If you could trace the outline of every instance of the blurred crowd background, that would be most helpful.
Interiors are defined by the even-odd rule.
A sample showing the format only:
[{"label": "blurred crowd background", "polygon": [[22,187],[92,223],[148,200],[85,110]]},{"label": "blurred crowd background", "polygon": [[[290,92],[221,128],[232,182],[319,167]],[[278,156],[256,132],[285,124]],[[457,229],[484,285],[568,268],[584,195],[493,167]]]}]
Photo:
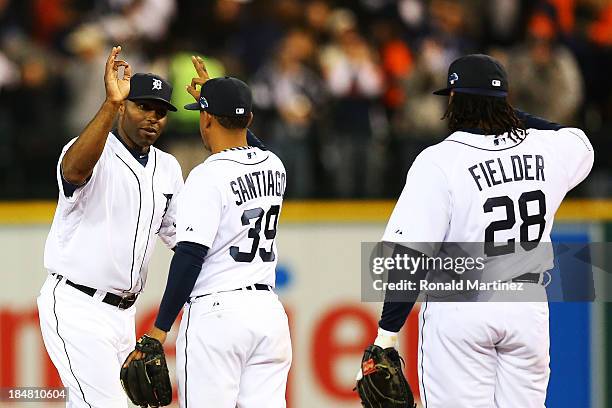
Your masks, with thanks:
[{"label": "blurred crowd background", "polygon": [[[284,160],[288,173],[288,198],[373,198],[396,197],[402,187],[407,169],[420,150],[447,137],[446,123],[441,121],[447,101],[430,93],[445,85],[448,64],[463,53],[486,52],[500,59],[509,70],[512,105],[529,112],[563,124],[578,126],[586,130],[596,149],[596,166],[589,180],[571,194],[590,197],[612,197],[611,137],[612,133],[612,1],[606,0],[121,0],[0,0],[0,199],[56,198],[55,168],[61,147],[84,128],[104,99],[103,68],[111,45],[122,44],[124,57],[137,72],[155,72],[174,83],[173,102],[180,107],[191,98],[183,89],[194,75],[190,55],[203,55],[212,76],[235,75],[247,81],[254,91],[255,120],[251,129]],[[205,157],[197,131],[198,114],[181,110],[171,114],[169,127],[160,140],[160,147],[176,155],[186,174]]]}]

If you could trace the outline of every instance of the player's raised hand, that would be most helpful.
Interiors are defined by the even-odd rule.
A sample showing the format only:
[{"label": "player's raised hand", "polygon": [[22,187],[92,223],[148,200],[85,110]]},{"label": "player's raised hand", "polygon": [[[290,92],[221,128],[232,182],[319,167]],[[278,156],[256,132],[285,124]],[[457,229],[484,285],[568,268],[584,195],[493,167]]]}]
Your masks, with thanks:
[{"label": "player's raised hand", "polygon": [[[130,87],[131,69],[127,61],[116,59],[121,50],[121,46],[117,46],[112,48],[111,52],[106,63],[104,81],[105,81],[106,99],[111,102],[120,102],[126,99],[129,93]],[[123,78],[119,78],[119,67],[124,67]]]},{"label": "player's raised hand", "polygon": [[193,96],[196,101],[199,99],[200,92],[197,88],[198,84],[200,86],[204,84],[210,78],[205,65],[204,61],[201,57],[197,56],[192,56],[192,62],[198,76],[193,78],[192,79],[191,84],[187,85],[186,89],[189,94]]}]

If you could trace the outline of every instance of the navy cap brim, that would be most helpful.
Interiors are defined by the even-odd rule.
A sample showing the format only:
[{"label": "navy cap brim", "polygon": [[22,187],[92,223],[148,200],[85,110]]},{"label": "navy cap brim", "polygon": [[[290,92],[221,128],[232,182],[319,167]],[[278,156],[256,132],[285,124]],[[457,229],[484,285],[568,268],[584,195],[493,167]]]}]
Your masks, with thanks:
[{"label": "navy cap brim", "polygon": [[189,110],[195,110],[200,111],[201,109],[201,107],[199,103],[197,102],[195,102],[190,104],[184,105],[184,109]]},{"label": "navy cap brim", "polygon": [[451,91],[468,94],[486,96],[501,97],[505,97],[509,94],[507,91],[499,90],[500,91],[495,90],[476,88],[446,88],[434,92],[435,95],[447,96],[450,95]]},{"label": "navy cap brim", "polygon": [[128,98],[128,100],[135,101],[142,101],[149,100],[156,101],[160,102],[165,105],[168,109],[170,111],[176,112],[177,108],[173,105],[167,101],[160,97],[148,96],[145,96],[141,97],[136,97]]},{"label": "navy cap brim", "polygon": [[433,92],[433,94],[437,95],[446,96],[450,95],[451,88],[445,88]]}]

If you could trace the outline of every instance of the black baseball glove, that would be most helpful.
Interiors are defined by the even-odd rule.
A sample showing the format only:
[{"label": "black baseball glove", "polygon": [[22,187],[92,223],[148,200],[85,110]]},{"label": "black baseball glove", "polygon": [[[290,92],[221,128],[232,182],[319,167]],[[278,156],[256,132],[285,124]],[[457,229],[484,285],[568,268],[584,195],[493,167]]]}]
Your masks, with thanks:
[{"label": "black baseball glove", "polygon": [[368,408],[411,408],[416,407],[411,389],[403,373],[401,365],[403,361],[396,349],[392,347],[384,349],[375,345],[370,345],[365,351],[362,360],[362,378],[357,381],[356,390],[358,391],[363,407]]},{"label": "black baseball glove", "polygon": [[129,362],[126,367],[122,367],[120,377],[123,388],[133,404],[142,407],[157,407],[169,405],[172,399],[172,388],[162,344],[157,339],[144,335],[137,342],[135,349],[143,354],[142,359],[134,359]]}]

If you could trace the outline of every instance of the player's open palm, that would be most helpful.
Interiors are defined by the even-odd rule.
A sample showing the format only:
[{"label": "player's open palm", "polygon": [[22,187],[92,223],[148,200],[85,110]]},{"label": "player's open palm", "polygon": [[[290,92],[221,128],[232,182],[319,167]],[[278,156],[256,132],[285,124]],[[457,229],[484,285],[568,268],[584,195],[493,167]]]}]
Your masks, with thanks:
[{"label": "player's open palm", "polygon": [[[131,69],[128,63],[124,60],[116,59],[121,50],[121,46],[115,46],[111,51],[106,63],[104,81],[105,79],[106,96],[107,100],[113,102],[120,102],[126,99],[129,93],[130,87]],[[119,77],[119,67],[124,67],[122,78]]]},{"label": "player's open palm", "polygon": [[186,89],[189,94],[193,96],[197,102],[200,96],[200,92],[197,88],[198,84],[200,86],[204,84],[210,78],[203,59],[200,57],[192,56],[192,62],[198,76],[193,78],[190,84],[186,86]]}]

